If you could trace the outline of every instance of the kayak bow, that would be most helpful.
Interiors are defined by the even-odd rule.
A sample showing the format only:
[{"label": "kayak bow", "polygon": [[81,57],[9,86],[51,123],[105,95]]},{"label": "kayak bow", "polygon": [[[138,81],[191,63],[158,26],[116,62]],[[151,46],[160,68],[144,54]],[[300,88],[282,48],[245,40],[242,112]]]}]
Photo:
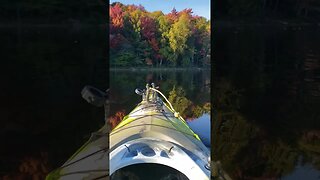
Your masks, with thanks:
[{"label": "kayak bow", "polygon": [[[144,163],[161,164],[175,169],[183,174],[191,180],[210,179],[210,153],[207,147],[201,141],[197,134],[192,131],[182,117],[175,111],[170,103],[164,95],[155,88],[153,83],[151,87],[147,85],[145,90],[136,90],[142,97],[142,101],[110,132],[110,170],[111,178],[113,173],[122,168],[132,165]],[[166,100],[165,104],[158,95],[159,94]]]}]

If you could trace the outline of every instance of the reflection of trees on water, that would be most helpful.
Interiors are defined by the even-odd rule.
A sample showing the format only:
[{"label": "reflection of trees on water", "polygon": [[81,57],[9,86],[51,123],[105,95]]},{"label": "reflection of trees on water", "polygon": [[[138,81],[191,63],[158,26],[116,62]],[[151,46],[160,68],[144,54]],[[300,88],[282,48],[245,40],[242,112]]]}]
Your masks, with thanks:
[{"label": "reflection of trees on water", "polygon": [[320,131],[318,130],[311,130],[304,132],[302,136],[298,141],[298,144],[304,154],[304,163],[307,162],[309,162],[317,168],[315,169],[320,169]]},{"label": "reflection of trees on water", "polygon": [[125,116],[125,112],[123,111],[118,111],[113,115],[112,115],[108,118],[108,122],[110,125],[111,129],[115,128],[122,120]]},{"label": "reflection of trees on water", "polygon": [[234,89],[230,83],[221,81],[223,82],[215,82],[214,87],[213,95],[214,99],[214,108],[213,112],[214,118],[211,124],[212,131],[211,138],[212,146],[213,160],[218,160],[222,162],[223,166],[228,173],[236,171],[236,167],[241,167],[238,161],[237,163],[235,157],[240,153],[240,150],[247,146],[251,138],[255,136],[257,129],[254,125],[249,124],[246,120],[237,110],[239,106],[239,101],[240,93],[235,89]]},{"label": "reflection of trees on water", "polygon": [[127,112],[129,112],[141,101],[140,96],[134,94],[134,88],[144,88],[145,84],[153,82],[158,86],[160,91],[164,93],[177,111],[186,119],[193,119],[199,117],[206,112],[210,112],[210,86],[208,85],[210,81],[210,72],[205,70],[180,70],[182,71],[166,70],[144,71],[136,70],[138,71],[111,71],[110,95],[112,103],[111,108],[111,114],[115,114],[119,111],[123,109]]},{"label": "reflection of trees on water", "polygon": [[4,180],[21,179],[27,179],[38,180],[45,179],[46,176],[49,172],[50,166],[48,162],[48,153],[43,153],[43,152],[39,154],[41,155],[35,156],[27,156],[21,160],[18,168],[16,172],[12,172],[1,177],[0,175],[0,179]]},{"label": "reflection of trees on water", "polygon": [[239,104],[241,93],[234,88],[230,83],[224,82],[216,82],[214,94],[214,97],[217,97],[216,103],[217,107],[214,111],[214,119],[212,122],[212,129],[213,155],[213,159],[221,161],[226,171],[236,178],[265,177],[265,178],[280,177],[289,173],[294,169],[298,157],[300,148],[291,144],[291,142],[285,142],[280,139],[274,141],[267,137],[269,135],[259,125],[249,121],[243,114],[239,112]]},{"label": "reflection of trees on water", "polygon": [[[176,87],[174,86],[172,90],[169,93],[168,99],[172,104],[172,105],[177,112],[179,112],[181,116],[187,120],[192,120],[201,116],[205,113],[210,113],[210,109],[211,105],[210,104],[209,99],[201,104],[196,104],[192,101],[186,97],[185,89],[181,87],[182,86]],[[112,129],[121,122],[121,121],[125,115],[125,110],[122,109],[117,111],[108,118],[108,122],[110,123]],[[131,110],[127,111],[128,112]]]},{"label": "reflection of trees on water", "polygon": [[184,90],[182,87],[177,87],[176,89],[175,85],[172,90],[169,92],[169,96],[168,99],[172,104],[172,105],[176,111],[177,111],[181,114],[183,118],[190,120],[193,119],[198,118],[204,114],[205,113],[210,113],[210,104],[209,99],[201,104],[196,104],[187,98]]},{"label": "reflection of trees on water", "polygon": [[237,179],[266,178],[279,178],[291,173],[301,158],[303,164],[311,164],[320,171],[320,146],[319,119],[320,115],[318,111],[319,103],[319,78],[320,56],[315,48],[319,47],[320,37],[315,35],[312,30],[301,31],[272,29],[265,34],[261,34],[262,29],[256,28],[250,28],[245,30],[239,29],[235,32],[227,30],[216,36],[216,50],[217,56],[216,63],[217,73],[213,90],[214,117],[212,123],[213,158],[220,161],[228,173]]}]

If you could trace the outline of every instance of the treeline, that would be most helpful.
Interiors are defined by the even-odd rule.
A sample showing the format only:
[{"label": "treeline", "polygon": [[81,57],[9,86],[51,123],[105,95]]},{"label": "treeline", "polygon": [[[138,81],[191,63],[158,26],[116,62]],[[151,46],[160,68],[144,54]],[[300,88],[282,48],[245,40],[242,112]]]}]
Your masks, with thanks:
[{"label": "treeline", "polygon": [[0,20],[4,22],[8,22],[12,23],[16,22],[23,23],[51,23],[75,21],[81,21],[81,23],[86,22],[103,23],[107,20],[105,16],[107,11],[106,2],[101,0],[88,1],[84,0],[67,0],[69,1],[61,0],[27,0],[29,1],[17,0],[14,1],[10,0],[2,0],[0,8]]},{"label": "treeline", "polygon": [[185,9],[179,12],[174,9],[169,13],[165,14],[161,11],[147,12],[143,6],[131,5],[124,5],[120,3],[112,3],[109,8],[110,16],[110,65],[114,67],[150,66],[157,67],[167,66],[178,67],[199,66],[197,67],[210,66],[210,21],[205,18],[193,14],[191,9]]},{"label": "treeline", "polygon": [[296,19],[309,20],[313,21],[316,20],[320,20],[320,1],[314,0],[240,0],[228,0],[224,1],[213,1],[213,19],[226,18],[244,18],[259,19],[270,18],[277,19],[281,18],[288,19]]}]

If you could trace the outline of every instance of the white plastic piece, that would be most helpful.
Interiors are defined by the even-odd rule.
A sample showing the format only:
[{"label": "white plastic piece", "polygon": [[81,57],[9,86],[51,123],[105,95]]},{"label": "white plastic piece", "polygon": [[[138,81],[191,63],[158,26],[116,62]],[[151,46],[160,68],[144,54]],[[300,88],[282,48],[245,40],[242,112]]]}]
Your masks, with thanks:
[{"label": "white plastic piece", "polygon": [[[120,146],[113,150],[110,154],[110,174],[114,173],[117,170],[130,165],[144,163],[152,163],[165,165],[175,169],[179,171],[185,175],[191,180],[197,180],[201,179],[205,180],[209,180],[210,174],[210,170],[206,169],[206,163],[200,159],[193,159],[183,150],[169,142],[154,140],[145,138],[133,140],[126,143],[129,147],[138,144],[144,143],[144,145],[140,147],[135,147],[139,154],[133,157],[131,156],[125,156],[128,152],[126,146]],[[145,144],[149,144],[147,145],[154,150],[155,154],[151,154],[153,156],[145,155],[141,152],[145,149]],[[158,150],[165,152],[173,146],[176,147],[171,150],[170,156],[168,156],[158,152]]]}]

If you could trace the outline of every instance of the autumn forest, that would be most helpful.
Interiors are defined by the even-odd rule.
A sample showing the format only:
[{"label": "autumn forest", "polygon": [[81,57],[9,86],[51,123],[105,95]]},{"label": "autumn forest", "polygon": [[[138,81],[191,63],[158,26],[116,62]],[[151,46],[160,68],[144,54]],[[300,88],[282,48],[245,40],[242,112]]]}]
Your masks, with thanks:
[{"label": "autumn forest", "polygon": [[170,13],[165,14],[161,11],[148,12],[142,5],[125,5],[117,2],[110,4],[110,14],[109,18],[110,32],[110,58],[109,64],[113,67],[189,67],[193,66],[200,67],[210,67],[210,21],[203,17],[199,16],[193,14],[192,9],[186,9],[179,11],[173,8]]}]

